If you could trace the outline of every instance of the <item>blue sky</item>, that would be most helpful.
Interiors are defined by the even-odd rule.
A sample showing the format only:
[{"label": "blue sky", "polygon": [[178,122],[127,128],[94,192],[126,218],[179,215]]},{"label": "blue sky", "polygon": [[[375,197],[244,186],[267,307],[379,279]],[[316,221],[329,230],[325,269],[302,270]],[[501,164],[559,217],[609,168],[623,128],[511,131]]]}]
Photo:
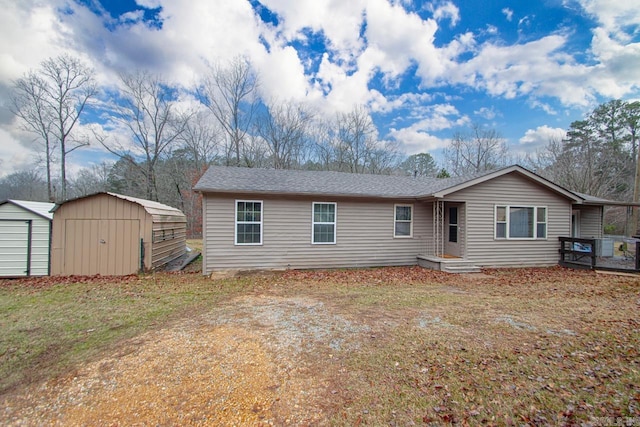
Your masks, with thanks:
[{"label": "blue sky", "polygon": [[[453,133],[475,123],[492,128],[503,134],[514,157],[540,150],[551,137],[561,137],[572,121],[579,119],[599,104],[615,98],[635,100],[640,98],[640,6],[629,0],[454,1],[368,0],[189,0],[47,0],[0,0],[3,13],[0,19],[0,99],[6,101],[12,82],[47,58],[66,52],[80,57],[96,69],[101,86],[107,89],[116,84],[118,72],[141,69],[160,74],[179,87],[190,88],[206,73],[208,63],[223,62],[241,54],[248,57],[260,75],[262,93],[266,99],[292,100],[308,104],[322,115],[330,116],[361,103],[369,108],[382,140],[396,142],[405,153],[431,152],[437,159]],[[32,137],[24,133],[0,100],[0,156],[0,175],[32,166],[34,157]],[[73,169],[97,163],[107,156],[97,145],[75,152],[70,159]],[[182,102],[191,102],[186,94]]]}]

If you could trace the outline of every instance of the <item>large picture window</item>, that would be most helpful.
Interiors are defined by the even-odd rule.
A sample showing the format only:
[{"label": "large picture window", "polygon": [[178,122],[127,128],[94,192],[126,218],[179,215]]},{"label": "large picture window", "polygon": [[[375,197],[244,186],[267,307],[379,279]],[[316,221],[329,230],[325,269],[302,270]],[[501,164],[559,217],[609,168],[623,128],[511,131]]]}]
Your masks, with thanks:
[{"label": "large picture window", "polygon": [[547,207],[519,206],[495,206],[495,239],[546,239],[547,235]]},{"label": "large picture window", "polygon": [[312,244],[336,244],[336,203],[330,203],[312,202]]},{"label": "large picture window", "polygon": [[236,200],[235,239],[235,245],[262,245],[262,201]]},{"label": "large picture window", "polygon": [[396,204],[395,207],[394,233],[394,237],[412,237],[412,215],[413,205],[404,205]]}]

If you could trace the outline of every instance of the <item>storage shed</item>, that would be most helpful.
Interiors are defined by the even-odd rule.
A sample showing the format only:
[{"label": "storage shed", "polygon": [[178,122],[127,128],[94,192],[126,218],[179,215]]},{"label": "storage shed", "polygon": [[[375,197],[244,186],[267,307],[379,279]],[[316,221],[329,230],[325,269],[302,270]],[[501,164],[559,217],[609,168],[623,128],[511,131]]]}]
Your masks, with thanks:
[{"label": "storage shed", "polygon": [[63,202],[54,209],[51,256],[52,260],[51,275],[125,275],[156,269],[185,254],[186,250],[186,217],[180,210],[160,203],[112,193],[99,193]]},{"label": "storage shed", "polygon": [[49,203],[15,200],[0,201],[0,277],[40,276],[49,274],[49,256],[52,213],[50,212],[54,207],[54,203]]}]

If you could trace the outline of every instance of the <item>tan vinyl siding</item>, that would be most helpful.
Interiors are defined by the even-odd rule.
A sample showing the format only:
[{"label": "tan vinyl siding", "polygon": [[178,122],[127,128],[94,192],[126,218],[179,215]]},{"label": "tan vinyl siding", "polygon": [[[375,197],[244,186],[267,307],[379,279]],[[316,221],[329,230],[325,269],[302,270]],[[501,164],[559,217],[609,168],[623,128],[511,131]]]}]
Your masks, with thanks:
[{"label": "tan vinyl siding", "polygon": [[[31,254],[30,275],[35,276],[49,275],[49,255],[50,223],[48,219],[10,203],[6,203],[0,206],[0,219],[3,225],[3,230],[14,229],[17,233],[3,233],[0,238],[6,242],[0,242],[0,276],[21,276],[26,274],[28,238],[28,225],[26,221],[31,221]],[[7,240],[12,236],[19,237],[20,241],[12,242]]]},{"label": "tan vinyl siding", "polygon": [[[519,266],[554,265],[558,263],[559,236],[570,236],[571,204],[567,199],[515,173],[511,173],[457,192],[448,196],[445,200],[459,201],[464,200],[466,204],[466,237],[465,241],[466,258],[481,266]],[[494,238],[494,210],[496,205],[507,206],[538,206],[547,208],[547,238],[543,240],[507,240]]]},{"label": "tan vinyl siding", "polygon": [[580,238],[603,238],[602,211],[602,206],[577,206],[573,208],[576,209],[580,212],[579,225]]},{"label": "tan vinyl siding", "polygon": [[[416,263],[416,255],[423,252],[431,238],[431,204],[403,201],[356,201],[349,199],[301,198],[275,198],[251,196],[228,197],[224,196],[205,195],[203,206],[205,247],[203,269],[205,274],[218,269],[285,268],[325,268],[397,265],[411,265]],[[263,245],[253,246],[234,245],[235,223],[234,219],[235,201],[244,199],[263,200]],[[312,244],[312,202],[337,202],[336,232],[336,244]],[[394,238],[394,203],[413,203],[413,238]]]}]

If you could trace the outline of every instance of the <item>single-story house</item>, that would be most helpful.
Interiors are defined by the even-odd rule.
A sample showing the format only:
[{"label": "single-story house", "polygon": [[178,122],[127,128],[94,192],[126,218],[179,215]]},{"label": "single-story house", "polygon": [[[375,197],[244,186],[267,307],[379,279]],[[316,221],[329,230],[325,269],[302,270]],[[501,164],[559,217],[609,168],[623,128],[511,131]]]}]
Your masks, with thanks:
[{"label": "single-story house", "polygon": [[54,208],[55,204],[51,203],[17,200],[5,200],[0,203],[0,277],[37,276],[49,275],[50,265],[50,246],[51,224],[53,215],[50,211]]},{"label": "single-story house", "polygon": [[125,275],[157,269],[186,253],[186,216],[178,209],[153,201],[107,192],[102,192],[67,201],[54,207],[51,259],[51,275]]},{"label": "single-story house", "polygon": [[602,238],[604,202],[598,199],[572,192],[518,165],[467,177],[433,178],[341,173],[337,172],[259,169],[211,166],[193,189],[203,193],[203,274],[222,269],[330,268],[405,265],[417,265],[449,271],[473,271],[479,267],[536,266],[557,265],[559,260],[560,236]]}]

